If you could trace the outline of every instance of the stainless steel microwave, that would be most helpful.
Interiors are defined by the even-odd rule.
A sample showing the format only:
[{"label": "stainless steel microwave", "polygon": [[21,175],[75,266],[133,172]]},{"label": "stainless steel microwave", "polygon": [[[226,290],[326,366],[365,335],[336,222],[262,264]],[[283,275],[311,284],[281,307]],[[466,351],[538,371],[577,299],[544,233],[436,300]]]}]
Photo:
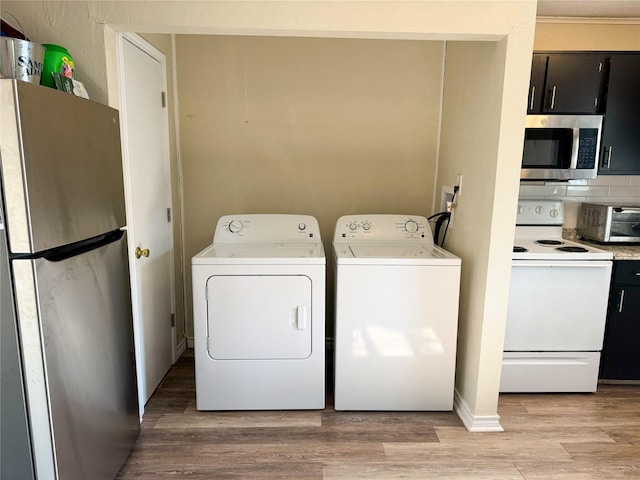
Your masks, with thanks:
[{"label": "stainless steel microwave", "polygon": [[578,219],[577,234],[584,238],[600,242],[607,243],[611,242],[640,243],[640,205],[604,204],[582,203]]},{"label": "stainless steel microwave", "polygon": [[557,180],[588,179],[596,177],[599,161],[601,134],[603,119],[603,115],[527,115],[521,173],[521,179],[532,180]]}]

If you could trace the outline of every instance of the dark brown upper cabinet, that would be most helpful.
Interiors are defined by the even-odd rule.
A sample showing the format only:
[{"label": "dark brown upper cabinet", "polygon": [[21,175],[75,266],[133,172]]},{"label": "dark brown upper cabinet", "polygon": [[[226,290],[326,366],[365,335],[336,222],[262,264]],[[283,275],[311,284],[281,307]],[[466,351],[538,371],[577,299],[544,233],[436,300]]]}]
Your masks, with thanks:
[{"label": "dark brown upper cabinet", "polygon": [[606,80],[606,55],[598,53],[575,53],[537,53],[533,54],[531,77],[527,109],[528,113],[587,114],[601,113],[602,109],[604,85]]},{"label": "dark brown upper cabinet", "polygon": [[542,112],[542,107],[544,96],[544,86],[547,64],[547,54],[534,54],[532,60],[532,65],[530,83],[527,109],[527,113],[533,114]]},{"label": "dark brown upper cabinet", "polygon": [[606,100],[606,108],[601,145],[602,149],[600,168],[598,174],[625,174],[640,175],[640,53],[621,54],[611,54]]}]

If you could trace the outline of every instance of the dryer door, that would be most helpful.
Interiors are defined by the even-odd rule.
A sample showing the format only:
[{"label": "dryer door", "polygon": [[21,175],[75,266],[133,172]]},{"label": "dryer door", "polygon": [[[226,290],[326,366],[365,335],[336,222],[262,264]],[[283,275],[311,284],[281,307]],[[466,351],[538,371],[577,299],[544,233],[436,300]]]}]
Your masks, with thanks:
[{"label": "dryer door", "polygon": [[280,359],[301,359],[309,357],[311,353],[311,279],[303,275],[216,275],[208,278],[206,287],[207,295],[207,346],[210,357],[216,360]]}]

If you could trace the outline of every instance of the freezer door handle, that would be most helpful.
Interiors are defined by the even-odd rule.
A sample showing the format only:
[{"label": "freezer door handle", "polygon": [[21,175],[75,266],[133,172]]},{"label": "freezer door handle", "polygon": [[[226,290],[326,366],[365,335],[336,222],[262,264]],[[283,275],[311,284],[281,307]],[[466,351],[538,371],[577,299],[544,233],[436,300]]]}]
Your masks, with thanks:
[{"label": "freezer door handle", "polygon": [[124,234],[124,230],[114,230],[114,231],[95,237],[59,247],[54,248],[33,254],[27,253],[10,254],[11,260],[33,259],[43,258],[48,261],[55,262],[63,261],[82,254],[105,246],[118,241],[122,239]]}]

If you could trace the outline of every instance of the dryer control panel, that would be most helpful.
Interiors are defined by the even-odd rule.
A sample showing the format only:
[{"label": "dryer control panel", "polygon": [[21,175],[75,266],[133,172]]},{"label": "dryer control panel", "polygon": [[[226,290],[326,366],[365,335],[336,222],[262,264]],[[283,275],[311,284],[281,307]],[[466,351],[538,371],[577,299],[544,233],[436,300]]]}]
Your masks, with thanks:
[{"label": "dryer control panel", "polygon": [[213,243],[238,243],[242,242],[251,243],[317,243],[321,241],[318,222],[313,216],[292,214],[241,214],[221,216],[217,223],[213,239]]},{"label": "dryer control panel", "polygon": [[334,239],[334,243],[356,243],[360,241],[369,243],[373,242],[380,243],[394,243],[411,242],[425,244],[433,244],[432,232],[428,220],[422,216],[399,215],[389,214],[378,214],[374,215],[348,215],[339,218],[336,224]]}]

